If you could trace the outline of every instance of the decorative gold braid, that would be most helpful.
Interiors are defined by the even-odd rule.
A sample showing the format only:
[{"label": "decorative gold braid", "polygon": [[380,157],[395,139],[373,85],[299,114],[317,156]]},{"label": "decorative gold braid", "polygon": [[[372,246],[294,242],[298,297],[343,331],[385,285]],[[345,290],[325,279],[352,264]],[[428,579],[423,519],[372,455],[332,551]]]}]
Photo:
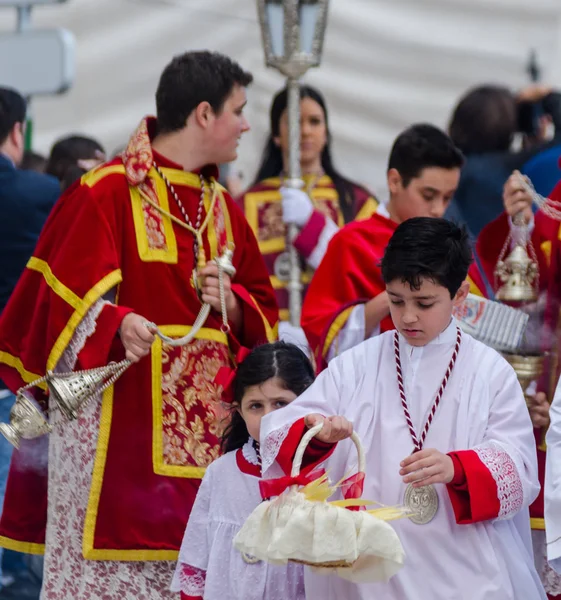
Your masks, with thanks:
[{"label": "decorative gold braid", "polygon": [[202,241],[202,234],[207,227],[213,212],[217,197],[217,189],[215,185],[212,186],[213,193],[208,212],[203,222],[198,230],[187,223],[179,219],[154,202],[141,188],[138,188],[142,199],[165,216],[169,218],[178,225],[186,229],[194,235],[199,243]]}]

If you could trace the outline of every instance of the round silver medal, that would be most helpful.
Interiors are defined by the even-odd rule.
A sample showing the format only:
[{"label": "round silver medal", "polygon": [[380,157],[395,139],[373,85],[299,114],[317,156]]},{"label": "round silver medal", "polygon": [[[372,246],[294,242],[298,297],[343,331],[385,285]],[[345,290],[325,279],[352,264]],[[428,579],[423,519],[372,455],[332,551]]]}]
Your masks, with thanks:
[{"label": "round silver medal", "polygon": [[410,483],[406,489],[404,497],[404,503],[410,514],[408,518],[414,523],[421,525],[429,523],[433,519],[437,512],[439,503],[438,496],[435,487],[431,485],[415,488]]}]

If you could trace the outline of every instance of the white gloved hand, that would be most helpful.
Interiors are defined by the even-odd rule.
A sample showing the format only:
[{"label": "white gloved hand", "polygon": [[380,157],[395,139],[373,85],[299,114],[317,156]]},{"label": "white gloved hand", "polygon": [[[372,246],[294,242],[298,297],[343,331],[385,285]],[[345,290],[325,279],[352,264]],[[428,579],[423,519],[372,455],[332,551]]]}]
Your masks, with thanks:
[{"label": "white gloved hand", "polygon": [[300,227],[304,226],[311,216],[314,208],[313,204],[306,192],[296,188],[281,187],[280,191],[282,198],[283,219],[286,224],[294,224]]}]

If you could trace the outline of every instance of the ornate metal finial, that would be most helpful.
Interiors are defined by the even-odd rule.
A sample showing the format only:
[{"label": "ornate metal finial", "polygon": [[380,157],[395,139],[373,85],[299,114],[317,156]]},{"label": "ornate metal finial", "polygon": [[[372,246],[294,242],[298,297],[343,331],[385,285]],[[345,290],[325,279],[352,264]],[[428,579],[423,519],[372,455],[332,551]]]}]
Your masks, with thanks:
[{"label": "ornate metal finial", "polygon": [[496,294],[497,300],[505,302],[534,302],[537,298],[538,267],[536,261],[531,258],[523,245],[517,244],[509,255],[503,260],[498,261],[496,266],[495,275],[502,283]]}]

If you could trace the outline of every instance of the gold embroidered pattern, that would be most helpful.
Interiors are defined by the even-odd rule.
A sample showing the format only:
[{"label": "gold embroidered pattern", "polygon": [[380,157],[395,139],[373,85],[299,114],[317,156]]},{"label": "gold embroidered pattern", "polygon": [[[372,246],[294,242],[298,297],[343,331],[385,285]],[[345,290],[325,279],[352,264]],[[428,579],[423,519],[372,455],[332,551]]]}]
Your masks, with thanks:
[{"label": "gold embroidered pattern", "polygon": [[224,344],[210,340],[196,340],[184,347],[173,347],[162,344],[162,412],[163,434],[163,465],[176,466],[206,467],[220,455],[220,438],[227,423],[228,411],[220,401],[220,394],[214,379],[219,368],[228,362],[228,349]]},{"label": "gold embroidered pattern", "polygon": [[[129,141],[127,147],[121,156],[125,170],[125,174],[131,190],[131,199],[133,199],[133,213],[139,251],[142,260],[168,262],[174,264],[177,260],[177,251],[174,233],[170,222],[164,220],[157,207],[161,207],[165,212],[168,208],[167,189],[165,185],[159,186],[148,175],[153,165],[153,155],[146,117],[141,122]],[[140,193],[146,194],[156,206],[156,208],[140,200]]]},{"label": "gold embroidered pattern", "polygon": [[136,186],[145,181],[146,176],[152,165],[153,157],[146,117],[142,120],[130,139],[126,149],[122,155],[123,162],[127,179],[130,185]]},{"label": "gold embroidered pattern", "polygon": [[228,243],[226,232],[226,227],[225,216],[223,211],[223,207],[221,202],[216,202],[213,208],[213,223],[218,244],[220,254],[222,254],[227,247]]},{"label": "gold embroidered pattern", "polygon": [[258,240],[263,241],[286,236],[286,226],[282,217],[282,205],[279,203],[270,203],[262,205],[261,210],[261,217],[259,225],[259,231]]},{"label": "gold embroidered pattern", "polygon": [[[265,242],[275,239],[283,239],[286,237],[287,229],[282,216],[282,205],[279,192],[278,199],[259,201],[257,205],[258,225],[258,233],[257,237],[259,242]],[[320,212],[336,223],[339,223],[340,217],[337,201],[329,198],[318,198],[317,196],[323,190],[319,190],[314,194],[313,201],[314,207]],[[260,193],[255,193],[256,196]]]},{"label": "gold embroidered pattern", "polygon": [[146,203],[142,203],[142,208],[149,247],[150,249],[167,250],[166,236],[165,235],[163,220],[161,216],[153,207]]}]

